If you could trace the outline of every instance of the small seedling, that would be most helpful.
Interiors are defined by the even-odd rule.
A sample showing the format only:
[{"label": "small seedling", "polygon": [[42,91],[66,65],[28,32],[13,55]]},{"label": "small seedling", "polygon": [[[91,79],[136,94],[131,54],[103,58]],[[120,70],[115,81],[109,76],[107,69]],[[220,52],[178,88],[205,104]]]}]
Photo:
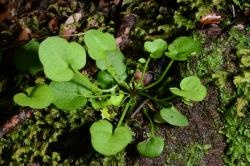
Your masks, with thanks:
[{"label": "small seedling", "polygon": [[[90,30],[85,33],[84,40],[88,54],[95,62],[99,70],[96,78],[90,78],[81,72],[87,61],[85,48],[76,42],[70,42],[59,37],[49,37],[40,44],[38,53],[46,77],[51,80],[49,85],[38,85],[34,88],[30,87],[26,91],[27,94],[21,93],[14,96],[14,102],[22,106],[28,106],[32,108],[41,109],[45,108],[52,104],[56,107],[65,111],[72,111],[83,108],[88,104],[94,109],[100,111],[102,119],[94,122],[90,128],[91,142],[95,150],[104,155],[114,155],[124,149],[132,140],[132,132],[127,125],[123,125],[128,111],[130,114],[142,99],[151,100],[161,109],[156,114],[161,122],[167,122],[172,125],[179,126],[188,126],[188,119],[183,115],[173,106],[169,108],[171,97],[167,98],[158,98],[158,96],[152,96],[150,89],[162,82],[165,78],[167,73],[175,60],[181,61],[200,52],[201,48],[200,44],[196,41],[187,37],[180,37],[175,40],[167,47],[167,43],[163,39],[158,39],[145,43],[145,50],[150,53],[148,60],[140,59],[138,63],[144,66],[139,81],[134,81],[132,72],[127,75],[124,54],[117,48],[114,36],[108,33],[104,33],[98,30]],[[175,88],[170,88],[170,91],[176,96],[180,96],[189,101],[200,101],[204,99],[206,95],[206,89],[201,83],[198,77],[190,76],[182,80],[180,85],[181,89]],[[151,125],[151,132],[147,140],[140,142],[137,146],[138,152],[142,155],[148,157],[156,157],[160,155],[164,147],[164,139],[155,135],[154,124],[143,105],[142,104],[133,114],[139,112],[142,107]],[[156,60],[166,54],[171,59],[160,77],[154,82],[146,84],[142,84],[144,76],[146,75],[149,67],[150,59],[155,58]],[[114,128],[112,123],[104,119],[112,120],[120,114],[118,124]],[[119,108],[120,112],[114,112],[111,108]],[[130,71],[139,71],[138,67]],[[44,81],[49,83],[49,80]],[[128,81],[129,77],[131,81]]]}]

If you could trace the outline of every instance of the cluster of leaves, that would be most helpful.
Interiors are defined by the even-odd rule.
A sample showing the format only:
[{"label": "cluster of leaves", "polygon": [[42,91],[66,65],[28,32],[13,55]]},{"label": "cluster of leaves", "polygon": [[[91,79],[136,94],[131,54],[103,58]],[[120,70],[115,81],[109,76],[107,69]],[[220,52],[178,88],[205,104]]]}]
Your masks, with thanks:
[{"label": "cluster of leaves", "polygon": [[[158,39],[145,42],[144,46],[146,51],[151,54],[146,62],[142,76],[138,82],[126,82],[128,76],[126,72],[126,66],[124,62],[124,56],[120,50],[116,46],[115,38],[111,34],[102,32],[98,30],[88,30],[84,36],[84,42],[89,56],[96,62],[96,66],[100,69],[96,80],[89,78],[85,73],[78,71],[83,69],[86,63],[86,52],[83,46],[75,42],[71,42],[59,37],[49,37],[41,43],[38,47],[37,43],[28,45],[38,49],[39,59],[43,67],[44,72],[47,78],[50,80],[49,84],[42,82],[35,86],[26,88],[25,93],[19,93],[14,96],[14,102],[21,106],[26,106],[37,109],[43,109],[48,107],[52,104],[56,107],[66,112],[72,111],[84,108],[89,103],[95,109],[101,111],[103,119],[97,121],[92,124],[90,128],[91,140],[92,145],[96,151],[104,155],[113,155],[124,149],[132,140],[132,133],[129,127],[123,124],[127,111],[134,105],[139,102],[138,96],[149,96],[149,89],[160,83],[165,78],[166,74],[174,61],[184,61],[190,56],[194,56],[201,52],[201,47],[200,43],[188,37],[180,37],[176,39],[169,45],[162,39]],[[176,87],[168,88],[173,95],[182,97],[185,102],[189,103],[193,101],[202,101],[205,97],[207,92],[205,87],[201,83],[199,78],[195,76],[190,76],[183,79],[180,84],[180,89]],[[155,135],[154,125],[145,108],[144,112],[148,119],[151,125],[151,133],[148,139],[142,142],[137,145],[138,152],[142,155],[148,157],[156,157],[160,155],[164,147],[164,139]],[[169,107],[162,106],[160,110],[155,116],[155,121],[160,122],[166,122],[172,125],[184,127],[188,125],[188,121],[186,117],[179,112],[173,105]],[[171,59],[159,79],[147,86],[142,83],[145,74],[148,69],[148,65],[151,59],[156,59],[161,58],[164,54]],[[111,122],[117,113],[112,111],[112,108],[117,108],[121,113],[118,124],[114,128]],[[26,66],[24,70],[28,70],[32,75],[41,70],[35,66],[38,70],[32,70],[35,68]],[[165,99],[156,99],[156,103],[160,101]]]}]

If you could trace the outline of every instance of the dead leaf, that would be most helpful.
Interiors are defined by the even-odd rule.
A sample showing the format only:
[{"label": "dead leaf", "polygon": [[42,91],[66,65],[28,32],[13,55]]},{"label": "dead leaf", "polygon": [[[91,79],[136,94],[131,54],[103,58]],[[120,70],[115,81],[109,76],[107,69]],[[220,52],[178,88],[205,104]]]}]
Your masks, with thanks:
[{"label": "dead leaf", "polygon": [[30,29],[26,27],[27,28],[23,28],[22,32],[21,32],[16,41],[18,43],[26,42],[30,40],[31,38],[31,30]]},{"label": "dead leaf", "polygon": [[58,21],[56,17],[54,17],[49,21],[48,26],[49,27],[51,31],[55,32],[56,31],[59,29],[58,26]]},{"label": "dead leaf", "polygon": [[60,36],[62,36],[66,39],[69,39],[71,34],[75,33],[77,27],[76,25],[82,17],[82,14],[80,13],[75,13],[73,14],[68,18],[63,26],[61,33],[60,31]]}]

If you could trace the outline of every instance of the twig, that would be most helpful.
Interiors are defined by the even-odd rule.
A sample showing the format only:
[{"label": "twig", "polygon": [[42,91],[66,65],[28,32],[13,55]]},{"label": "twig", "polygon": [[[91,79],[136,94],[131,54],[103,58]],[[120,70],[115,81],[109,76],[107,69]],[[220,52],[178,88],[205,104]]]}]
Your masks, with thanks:
[{"label": "twig", "polygon": [[4,137],[7,134],[11,131],[18,125],[20,124],[27,119],[31,118],[34,111],[35,110],[24,110],[19,113],[20,114],[15,115],[7,122],[0,128],[0,138]]},{"label": "twig", "polygon": [[150,99],[147,99],[142,103],[140,105],[131,116],[131,118],[134,118],[135,116],[144,106]]}]

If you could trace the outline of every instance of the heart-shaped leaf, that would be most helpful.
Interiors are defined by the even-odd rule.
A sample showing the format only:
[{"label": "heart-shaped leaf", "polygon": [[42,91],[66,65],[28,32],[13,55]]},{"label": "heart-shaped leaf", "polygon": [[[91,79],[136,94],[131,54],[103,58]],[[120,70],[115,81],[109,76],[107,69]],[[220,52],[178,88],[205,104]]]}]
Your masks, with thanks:
[{"label": "heart-shaped leaf", "polygon": [[91,95],[91,91],[72,81],[64,82],[58,82],[52,81],[50,84],[51,89],[53,90],[54,96],[53,104],[57,107],[64,110],[75,110],[84,106],[87,102],[86,96],[87,96]]},{"label": "heart-shaped leaf", "polygon": [[40,85],[38,86],[33,88],[29,88],[25,91],[28,93],[27,95],[23,93],[16,94],[14,97],[14,102],[21,106],[27,106],[36,109],[40,109],[48,107],[52,102],[53,100],[53,93],[49,86],[47,85]]},{"label": "heart-shaped leaf", "polygon": [[92,146],[93,146],[96,151],[104,155],[113,155],[119,152],[125,148],[132,140],[132,136],[131,132],[128,127],[122,126],[121,126],[117,128],[113,131],[113,127],[111,123],[106,120],[100,120],[98,121],[93,123],[90,129],[91,139]]},{"label": "heart-shaped leaf", "polygon": [[84,41],[88,48],[88,52],[91,58],[92,58],[95,60],[97,60],[105,58],[108,54],[107,52],[110,51],[116,50],[116,44],[115,39],[112,35],[108,33],[104,33],[98,30],[89,30],[85,33],[84,40]]},{"label": "heart-shaped leaf", "polygon": [[80,45],[78,43],[74,42],[68,43],[65,39],[58,37],[49,37],[41,43],[39,49],[39,57],[44,67],[44,71],[47,77],[54,81],[68,81],[72,79],[76,70],[78,70],[84,67],[86,62],[86,54],[84,48]]},{"label": "heart-shaped leaf", "polygon": [[186,60],[188,56],[192,56],[197,54],[200,53],[202,48],[200,42],[197,41],[189,37],[182,36],[175,39],[168,47],[169,52],[165,52],[165,55],[174,60],[181,61],[182,61]]},{"label": "heart-shaped leaf", "polygon": [[185,100],[197,101],[201,101],[206,97],[207,91],[206,87],[202,85],[200,79],[198,77],[194,76],[190,76],[185,78],[181,81],[180,86],[181,89],[175,88],[170,88],[170,90],[173,94],[184,97]]},{"label": "heart-shaped leaf", "polygon": [[154,58],[160,58],[165,50],[167,49],[167,45],[166,41],[165,41],[161,39],[157,39],[151,42],[152,41],[149,41],[145,42],[144,45],[144,49],[149,52],[151,57]]},{"label": "heart-shaped leaf", "polygon": [[150,138],[149,139],[149,140],[144,141],[137,144],[137,149],[140,154],[146,157],[151,157],[151,158],[160,156],[161,152],[163,151],[164,145],[164,139],[160,137],[155,136]]},{"label": "heart-shaped leaf", "polygon": [[169,108],[164,108],[160,110],[160,114],[163,120],[164,120],[168,123],[172,125],[179,126],[188,126],[188,121],[186,117],[181,113],[173,106]]},{"label": "heart-shaped leaf", "polygon": [[40,61],[39,60],[38,54],[39,44],[37,41],[31,40],[30,42],[16,49],[14,55],[14,61],[17,68],[22,71],[28,72],[33,75],[34,75],[41,70],[42,70],[42,65]]}]

